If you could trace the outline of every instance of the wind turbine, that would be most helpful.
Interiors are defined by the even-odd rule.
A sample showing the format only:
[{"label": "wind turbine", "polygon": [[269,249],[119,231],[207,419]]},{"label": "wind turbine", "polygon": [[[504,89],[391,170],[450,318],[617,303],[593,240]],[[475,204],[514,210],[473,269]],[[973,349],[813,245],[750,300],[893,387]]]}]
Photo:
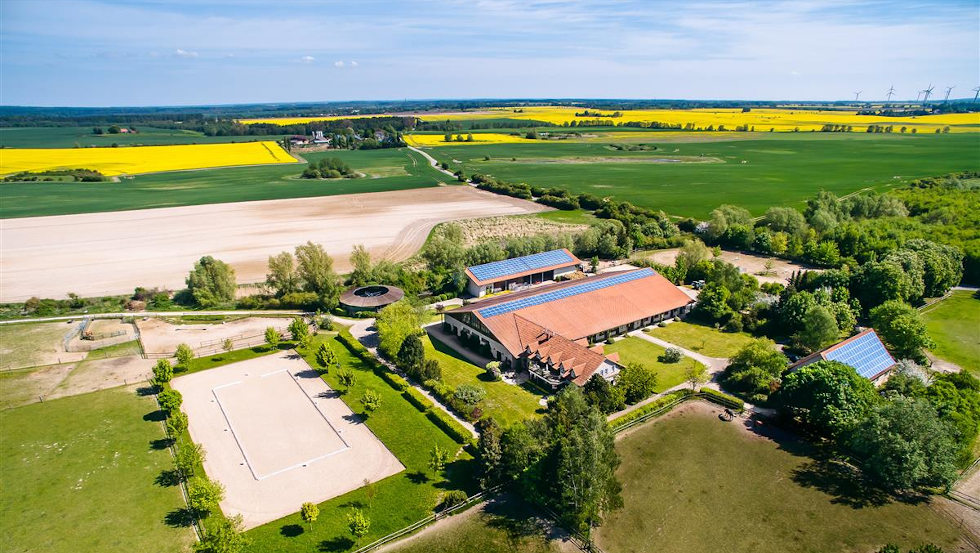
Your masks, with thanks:
[{"label": "wind turbine", "polygon": [[864,91],[856,91],[858,92],[854,92],[855,96],[855,102],[858,102],[859,100],[859,95]]},{"label": "wind turbine", "polygon": [[930,83],[929,87],[923,91],[924,95],[923,102],[927,103],[929,98],[932,94],[933,89],[934,91],[934,86]]},{"label": "wind turbine", "polygon": [[951,91],[951,90],[955,88],[955,85],[951,86],[946,87],[946,91],[944,100],[944,104],[948,103],[948,99],[950,95]]},{"label": "wind turbine", "polygon": [[917,94],[916,102],[917,104],[920,100],[923,93],[923,91],[918,91]]},{"label": "wind turbine", "polygon": [[895,90],[893,85],[892,85],[887,92],[887,102],[890,102],[892,97],[895,93]]},{"label": "wind turbine", "polygon": [[972,90],[976,93],[975,96],[974,103],[977,103],[978,99],[979,96],[980,98],[980,87],[978,87]]}]

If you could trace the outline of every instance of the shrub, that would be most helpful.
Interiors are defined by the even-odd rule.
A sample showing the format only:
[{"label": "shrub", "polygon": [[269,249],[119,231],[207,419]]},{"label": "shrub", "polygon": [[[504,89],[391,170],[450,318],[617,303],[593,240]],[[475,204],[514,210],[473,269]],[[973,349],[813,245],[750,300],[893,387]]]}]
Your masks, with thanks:
[{"label": "shrub", "polygon": [[491,361],[486,365],[485,369],[489,376],[492,381],[501,381],[500,361]]},{"label": "shrub", "polygon": [[374,389],[366,389],[360,401],[366,411],[371,412],[377,410],[382,405],[382,398]]},{"label": "shrub", "polygon": [[166,359],[159,359],[153,369],[154,379],[157,384],[167,383],[172,379],[174,372],[171,363]]},{"label": "shrub", "polygon": [[457,443],[464,444],[470,443],[473,438],[471,433],[464,427],[449,415],[438,409],[433,409],[426,412],[426,417],[442,430]]},{"label": "shrub", "polygon": [[443,510],[465,503],[468,499],[468,495],[463,490],[449,490],[444,495],[442,503]]},{"label": "shrub", "polygon": [[663,363],[676,363],[682,360],[683,355],[679,348],[667,348],[663,354],[659,356],[658,360]]},{"label": "shrub", "polygon": [[182,403],[182,396],[180,392],[171,388],[160,393],[157,398],[160,405],[163,410],[169,413],[177,411]]},{"label": "shrub", "polygon": [[441,366],[437,360],[433,359],[426,359],[422,364],[416,376],[422,381],[433,380],[441,380],[442,377]]},{"label": "shrub", "polygon": [[732,408],[740,410],[744,408],[744,402],[740,399],[737,398],[710,388],[703,387],[698,391],[710,401]]},{"label": "shrub", "polygon": [[400,391],[406,390],[409,386],[409,382],[401,376],[388,370],[379,370],[381,371],[376,371],[379,376],[394,389]]},{"label": "shrub", "polygon": [[453,394],[453,398],[468,406],[474,406],[486,397],[486,391],[482,388],[478,386],[466,384],[459,385]]},{"label": "shrub", "polygon": [[662,328],[667,326],[666,322],[659,322],[657,326]]},{"label": "shrub", "polygon": [[433,403],[419,391],[412,387],[409,387],[404,390],[403,395],[407,401],[417,408],[420,412],[425,412],[434,407]]},{"label": "shrub", "polygon": [[635,420],[647,414],[662,408],[666,405],[685,397],[692,395],[693,391],[686,389],[682,389],[670,393],[638,409],[609,421],[610,426],[615,429]]}]

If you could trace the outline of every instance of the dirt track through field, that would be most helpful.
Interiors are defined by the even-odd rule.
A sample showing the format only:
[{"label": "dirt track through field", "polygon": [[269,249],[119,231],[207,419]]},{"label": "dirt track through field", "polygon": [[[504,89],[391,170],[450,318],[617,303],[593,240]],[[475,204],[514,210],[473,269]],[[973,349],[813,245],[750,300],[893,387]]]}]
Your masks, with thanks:
[{"label": "dirt track through field", "polygon": [[349,270],[348,256],[354,244],[364,244],[376,259],[404,260],[419,249],[432,227],[442,221],[499,215],[532,213],[546,209],[538,204],[479,191],[463,185],[402,191],[296,199],[248,202],[89,214],[0,220],[0,302],[24,301],[32,296],[62,298],[70,291],[85,297],[131,293],[136,286],[182,289],[188,272],[199,258],[209,254],[234,266],[239,283],[264,281],[269,256],[309,241],[322,244],[335,260],[335,270]]}]

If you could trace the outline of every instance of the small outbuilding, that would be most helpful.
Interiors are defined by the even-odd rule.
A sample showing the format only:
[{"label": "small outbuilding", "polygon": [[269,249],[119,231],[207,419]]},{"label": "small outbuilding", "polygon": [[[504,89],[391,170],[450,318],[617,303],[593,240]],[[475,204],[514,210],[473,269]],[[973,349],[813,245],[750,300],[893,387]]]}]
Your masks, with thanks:
[{"label": "small outbuilding", "polygon": [[399,288],[387,285],[369,285],[347,290],[340,296],[340,304],[349,315],[365,311],[371,311],[376,312],[385,307],[400,300],[404,297],[404,292]]}]

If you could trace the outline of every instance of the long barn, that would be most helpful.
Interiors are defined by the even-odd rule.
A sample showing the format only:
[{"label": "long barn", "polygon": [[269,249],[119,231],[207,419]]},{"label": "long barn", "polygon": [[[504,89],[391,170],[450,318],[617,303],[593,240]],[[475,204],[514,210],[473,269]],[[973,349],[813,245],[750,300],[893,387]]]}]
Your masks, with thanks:
[{"label": "long barn", "polygon": [[479,301],[444,314],[444,329],[453,334],[467,346],[507,365],[528,371],[533,379],[551,388],[556,388],[569,382],[582,385],[597,373],[612,381],[620,368],[615,358],[603,356],[601,346],[593,347],[596,343],[688,312],[694,302],[690,297],[653,269],[644,268],[555,283]]}]

